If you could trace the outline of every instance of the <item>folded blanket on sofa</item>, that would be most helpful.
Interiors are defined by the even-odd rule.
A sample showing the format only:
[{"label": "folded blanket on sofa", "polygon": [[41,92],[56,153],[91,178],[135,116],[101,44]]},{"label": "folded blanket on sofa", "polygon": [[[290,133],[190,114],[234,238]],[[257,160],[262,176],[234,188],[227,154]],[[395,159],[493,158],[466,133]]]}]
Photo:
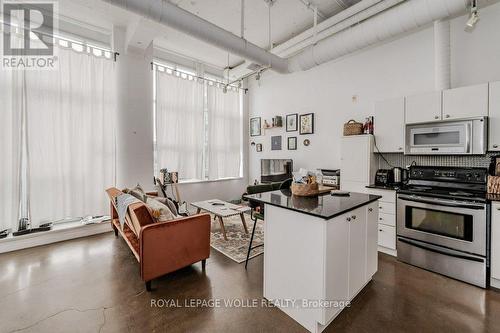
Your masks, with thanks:
[{"label": "folded blanket on sofa", "polygon": [[125,219],[129,205],[140,202],[137,198],[129,194],[124,193],[116,197],[116,202],[118,217],[122,230],[125,222]]}]

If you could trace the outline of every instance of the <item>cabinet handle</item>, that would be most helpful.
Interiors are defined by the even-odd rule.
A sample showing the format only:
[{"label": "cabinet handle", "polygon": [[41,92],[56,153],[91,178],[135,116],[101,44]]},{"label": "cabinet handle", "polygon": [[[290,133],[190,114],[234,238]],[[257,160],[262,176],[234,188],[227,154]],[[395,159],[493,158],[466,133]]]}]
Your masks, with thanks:
[{"label": "cabinet handle", "polygon": [[[373,208],[369,208],[368,211],[371,212],[373,211]],[[500,209],[499,208],[499,210],[500,210]]]},{"label": "cabinet handle", "polygon": [[444,117],[449,118],[450,118],[450,115],[448,114]]},{"label": "cabinet handle", "polygon": [[345,219],[349,222],[352,220],[350,219],[352,218],[348,217]]},{"label": "cabinet handle", "polygon": [[354,221],[356,219],[356,215],[353,215],[352,218]]},{"label": "cabinet handle", "polygon": [[379,209],[383,209],[380,205],[379,208]]},{"label": "cabinet handle", "polygon": [[439,116],[435,116],[434,119],[439,119]]},{"label": "cabinet handle", "polygon": [[498,146],[499,145],[495,144],[494,143],[493,148],[498,148]]},{"label": "cabinet handle", "polygon": [[379,232],[383,232],[383,229],[379,229]]},{"label": "cabinet handle", "polygon": [[381,217],[379,217],[379,220],[383,220],[383,218]]},{"label": "cabinet handle", "polygon": [[399,147],[398,150],[400,150],[400,151],[404,149],[401,147]]}]

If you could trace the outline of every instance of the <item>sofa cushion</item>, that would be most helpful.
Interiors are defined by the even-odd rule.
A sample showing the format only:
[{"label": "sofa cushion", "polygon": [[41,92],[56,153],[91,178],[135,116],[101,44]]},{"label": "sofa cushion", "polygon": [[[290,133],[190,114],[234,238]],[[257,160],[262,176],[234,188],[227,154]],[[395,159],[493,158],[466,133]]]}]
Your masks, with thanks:
[{"label": "sofa cushion", "polygon": [[148,197],[146,203],[147,206],[151,213],[151,216],[157,220],[158,221],[168,221],[172,220],[176,218],[176,216],[169,208],[169,207],[158,200],[151,198],[153,197]]}]

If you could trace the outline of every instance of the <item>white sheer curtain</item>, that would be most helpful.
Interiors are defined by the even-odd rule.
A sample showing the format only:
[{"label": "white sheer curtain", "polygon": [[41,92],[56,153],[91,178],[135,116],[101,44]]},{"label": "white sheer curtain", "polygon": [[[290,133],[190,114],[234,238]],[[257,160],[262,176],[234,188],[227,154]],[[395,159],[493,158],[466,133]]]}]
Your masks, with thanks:
[{"label": "white sheer curtain", "polygon": [[172,75],[156,71],[156,136],[157,164],[159,169],[166,168],[172,171],[179,171],[179,179],[203,179],[204,121],[204,87],[203,82],[185,79]]},{"label": "white sheer curtain", "polygon": [[29,160],[31,218],[33,227],[45,221],[52,221],[68,217],[108,214],[108,205],[103,191],[115,183],[115,154],[114,149],[115,99],[113,75],[114,65],[113,61],[105,58],[100,58],[68,49],[59,49],[59,71],[25,71],[25,89]]},{"label": "white sheer curtain", "polygon": [[20,86],[21,82],[14,72],[6,70],[0,70],[0,174],[0,231],[7,229],[15,229],[17,224],[19,207],[19,190],[20,146],[21,113],[18,111],[20,106],[17,94],[21,91]]},{"label": "white sheer curtain", "polygon": [[240,98],[239,93],[229,90],[225,93],[218,87],[209,85],[207,88],[208,106],[209,124],[208,149],[209,155],[209,179],[216,179],[241,176],[241,168],[242,158],[241,154],[242,150],[242,116],[240,106]]}]

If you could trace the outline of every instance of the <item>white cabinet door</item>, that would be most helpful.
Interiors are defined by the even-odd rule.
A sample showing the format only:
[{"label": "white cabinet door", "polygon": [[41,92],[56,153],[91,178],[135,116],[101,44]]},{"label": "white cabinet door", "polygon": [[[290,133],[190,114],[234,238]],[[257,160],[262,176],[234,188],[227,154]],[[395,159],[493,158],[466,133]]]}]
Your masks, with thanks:
[{"label": "white cabinet door", "polygon": [[369,184],[371,180],[370,176],[371,152],[371,148],[370,146],[372,138],[368,135],[357,136],[343,137],[341,141],[341,183],[346,182],[352,182]]},{"label": "white cabinet door", "polygon": [[428,122],[441,120],[442,116],[442,92],[440,91],[410,96],[406,97],[405,118],[406,124]]},{"label": "white cabinet door", "polygon": [[488,151],[500,151],[500,81],[490,83],[489,88],[489,138]]},{"label": "white cabinet door", "polygon": [[367,236],[366,221],[366,207],[362,207],[350,212],[346,218],[349,223],[349,299],[352,299],[361,289],[364,285],[366,280],[366,261],[367,245],[366,241]]},{"label": "white cabinet door", "polygon": [[396,229],[395,227],[382,224],[378,223],[378,241],[380,246],[393,250],[397,249],[396,248]]},{"label": "white cabinet door", "polygon": [[494,203],[492,206],[492,214],[491,229],[492,233],[491,238],[491,277],[500,280],[500,203]]},{"label": "white cabinet door", "polygon": [[378,202],[374,202],[366,207],[366,232],[367,238],[366,265],[366,280],[370,280],[375,273],[377,272],[378,268],[378,207]]},{"label": "white cabinet door", "polygon": [[405,107],[405,97],[400,98],[377,102],[375,103],[374,114],[374,131],[376,142],[376,146],[380,152],[390,153],[393,152],[404,152],[404,128],[405,123],[404,119]]},{"label": "white cabinet door", "polygon": [[477,85],[457,88],[443,91],[443,120],[459,119],[480,116],[488,116],[488,83]]}]

